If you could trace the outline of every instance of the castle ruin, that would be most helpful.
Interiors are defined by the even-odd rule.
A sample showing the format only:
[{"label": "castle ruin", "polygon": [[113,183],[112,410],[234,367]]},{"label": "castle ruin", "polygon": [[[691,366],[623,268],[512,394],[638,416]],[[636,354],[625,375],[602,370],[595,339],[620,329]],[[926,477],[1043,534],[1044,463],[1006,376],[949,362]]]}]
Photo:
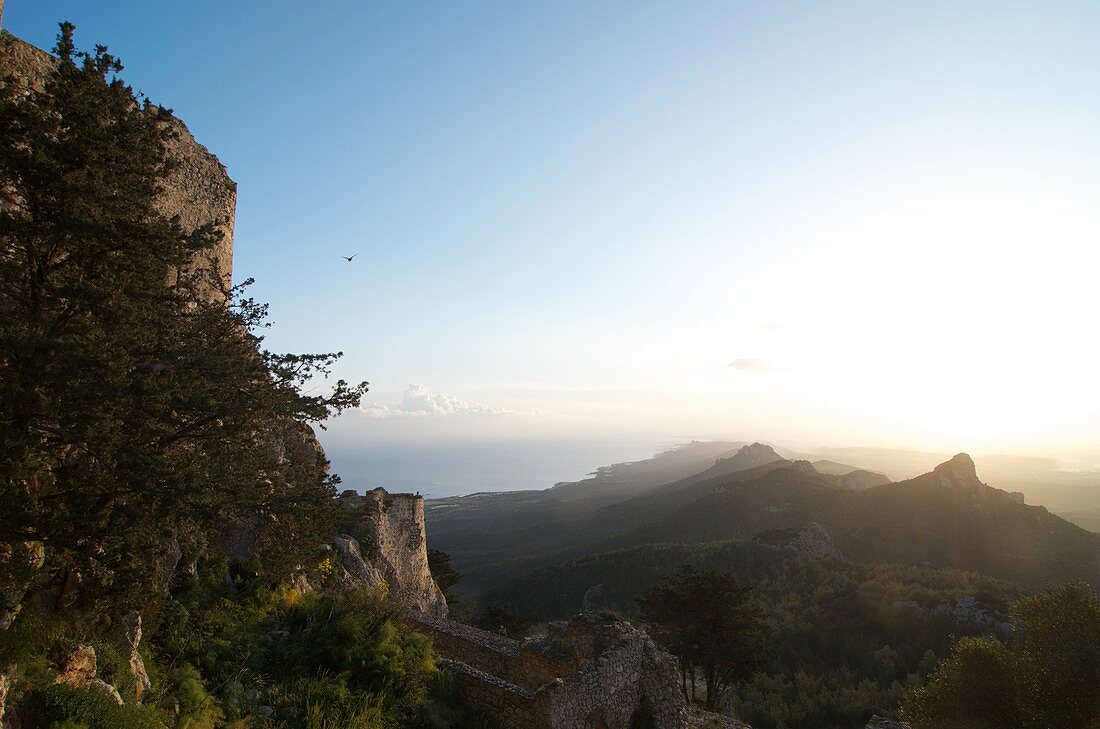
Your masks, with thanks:
[{"label": "castle ruin", "polygon": [[[349,491],[340,496],[350,521],[333,545],[350,584],[386,584],[391,595],[407,607],[414,625],[431,637],[446,667],[455,674],[465,700],[515,729],[627,729],[638,726],[665,728],[703,725],[733,729],[745,727],[732,720],[685,707],[676,659],[659,649],[648,635],[624,621],[587,613],[550,626],[547,635],[518,641],[446,619],[446,601],[428,571],[423,497],[375,489],[362,495]],[[182,120],[171,119],[174,134],[167,151],[172,166],[163,184],[158,206],[165,215],[176,216],[185,231],[213,224],[224,236],[212,257],[194,264],[215,270],[226,287],[231,282],[236,186],[219,160],[194,138]],[[50,54],[5,33],[0,39],[0,74],[27,89],[41,89],[56,61]],[[313,474],[325,464],[323,449],[308,428],[289,427],[286,433],[274,434],[290,476],[296,467]],[[0,679],[0,708],[7,684]]]}]

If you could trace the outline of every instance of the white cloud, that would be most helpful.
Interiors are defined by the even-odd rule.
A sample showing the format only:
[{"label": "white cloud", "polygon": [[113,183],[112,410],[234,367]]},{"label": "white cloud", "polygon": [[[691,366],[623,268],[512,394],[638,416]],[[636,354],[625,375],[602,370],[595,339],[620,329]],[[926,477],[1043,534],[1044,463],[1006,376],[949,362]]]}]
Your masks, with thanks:
[{"label": "white cloud", "polygon": [[399,404],[392,406],[377,403],[363,406],[363,410],[372,417],[383,418],[398,416],[440,416],[463,415],[491,416],[513,414],[510,410],[465,401],[457,397],[443,393],[433,393],[428,386],[419,384],[410,384],[403,393]]}]

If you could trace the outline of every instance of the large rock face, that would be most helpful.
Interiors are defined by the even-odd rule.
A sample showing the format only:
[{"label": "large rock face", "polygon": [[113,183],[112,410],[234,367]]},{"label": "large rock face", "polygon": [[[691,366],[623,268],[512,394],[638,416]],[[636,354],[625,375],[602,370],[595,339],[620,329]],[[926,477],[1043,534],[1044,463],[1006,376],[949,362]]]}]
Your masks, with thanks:
[{"label": "large rock face", "polygon": [[[170,168],[164,179],[157,205],[164,215],[177,218],[184,231],[190,232],[210,224],[222,233],[222,239],[214,250],[192,261],[191,269],[208,269],[217,274],[222,288],[231,282],[236,191],[236,185],[216,156],[196,140],[182,121],[173,118],[168,122],[172,136],[166,150]],[[269,434],[270,445],[279,461],[283,477],[291,483],[314,483],[327,472],[327,460],[310,427],[289,421],[283,429]],[[0,80],[10,77],[12,83],[29,90],[42,89],[57,61],[53,56],[21,40],[6,34],[0,38]],[[246,524],[227,524],[224,546],[232,558],[245,560],[252,556],[253,542]],[[159,590],[167,589],[180,557],[179,545],[173,536],[166,541],[164,569],[158,571],[155,580]],[[0,630],[7,625],[18,611],[21,591],[2,591],[0,595]],[[202,293],[216,301],[222,296],[219,286]],[[0,549],[0,575],[7,557]]]},{"label": "large rock face", "polygon": [[[234,222],[236,199],[236,183],[230,179],[225,168],[216,157],[196,141],[183,122],[173,117],[170,123],[174,138],[169,142],[167,152],[172,167],[165,179],[158,206],[166,216],[177,216],[184,230],[191,231],[208,224],[214,224],[223,236],[218,247],[209,258],[195,261],[195,267],[214,267],[225,285],[231,281]],[[0,39],[0,77],[11,76],[15,83],[31,89],[41,89],[56,61],[50,54],[9,35]]]},{"label": "large rock face", "polygon": [[89,645],[80,645],[62,657],[58,664],[59,671],[54,681],[55,684],[63,684],[79,688],[85,688],[100,693],[119,706],[123,705],[123,700],[115,687],[96,677],[97,669],[97,658],[94,648]]},{"label": "large rock face", "polygon": [[732,457],[718,460],[717,464],[724,466],[726,471],[730,472],[747,470],[772,463],[783,459],[772,447],[757,442],[743,447]]},{"label": "large rock face", "polygon": [[933,472],[939,480],[940,484],[946,488],[960,490],[978,490],[985,486],[977,477],[975,463],[967,453],[961,453],[956,455],[950,460],[937,466]]},{"label": "large rock face", "polygon": [[428,566],[423,496],[408,494],[391,494],[379,488],[361,495],[353,491],[345,491],[340,498],[350,520],[349,534],[338,535],[333,544],[349,580],[360,584],[375,585],[385,582],[391,595],[412,610],[443,618],[447,612],[446,600],[433,579]]}]

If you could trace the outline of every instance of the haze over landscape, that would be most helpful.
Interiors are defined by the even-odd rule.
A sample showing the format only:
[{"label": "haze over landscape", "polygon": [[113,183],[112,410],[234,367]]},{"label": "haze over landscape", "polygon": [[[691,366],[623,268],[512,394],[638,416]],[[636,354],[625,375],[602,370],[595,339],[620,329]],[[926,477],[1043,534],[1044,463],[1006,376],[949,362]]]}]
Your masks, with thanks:
[{"label": "haze over landscape", "polygon": [[[56,18],[69,18],[90,38],[107,38],[128,64],[128,81],[171,103],[239,181],[235,271],[257,279],[253,294],[272,305],[274,349],[347,352],[334,374],[373,382],[362,409],[334,422],[322,439],[350,486],[397,485],[443,494],[477,489],[477,471],[452,458],[453,479],[417,470],[427,454],[469,447],[516,477],[484,481],[483,488],[534,488],[692,439],[768,440],[796,448],[866,446],[1052,457],[1069,470],[1100,468],[1100,388],[1096,388],[1095,289],[1100,102],[1095,85],[1100,53],[1089,33],[1100,13],[1091,3],[1060,3],[1058,11],[1018,3],[789,5],[693,4],[436,5],[332,4],[304,10],[293,3],[235,4],[78,3],[50,0],[9,6],[4,25],[19,36],[49,48]],[[163,55],[189,58],[187,65],[155,63]],[[557,448],[560,470],[540,467]]]},{"label": "haze over landscape", "polygon": [[1100,729],[1100,343],[1095,335],[1100,219],[1100,7],[1093,3],[661,2],[102,2],[0,0],[0,729]]}]

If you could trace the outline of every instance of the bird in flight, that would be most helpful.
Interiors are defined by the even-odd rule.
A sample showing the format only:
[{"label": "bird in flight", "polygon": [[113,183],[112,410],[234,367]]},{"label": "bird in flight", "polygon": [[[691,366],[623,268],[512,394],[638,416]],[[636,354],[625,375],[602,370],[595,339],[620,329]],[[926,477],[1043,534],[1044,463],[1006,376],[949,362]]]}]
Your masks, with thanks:
[{"label": "bird in flight", "polygon": [[359,254],[357,253],[349,257],[350,256],[340,256],[349,262]]}]

